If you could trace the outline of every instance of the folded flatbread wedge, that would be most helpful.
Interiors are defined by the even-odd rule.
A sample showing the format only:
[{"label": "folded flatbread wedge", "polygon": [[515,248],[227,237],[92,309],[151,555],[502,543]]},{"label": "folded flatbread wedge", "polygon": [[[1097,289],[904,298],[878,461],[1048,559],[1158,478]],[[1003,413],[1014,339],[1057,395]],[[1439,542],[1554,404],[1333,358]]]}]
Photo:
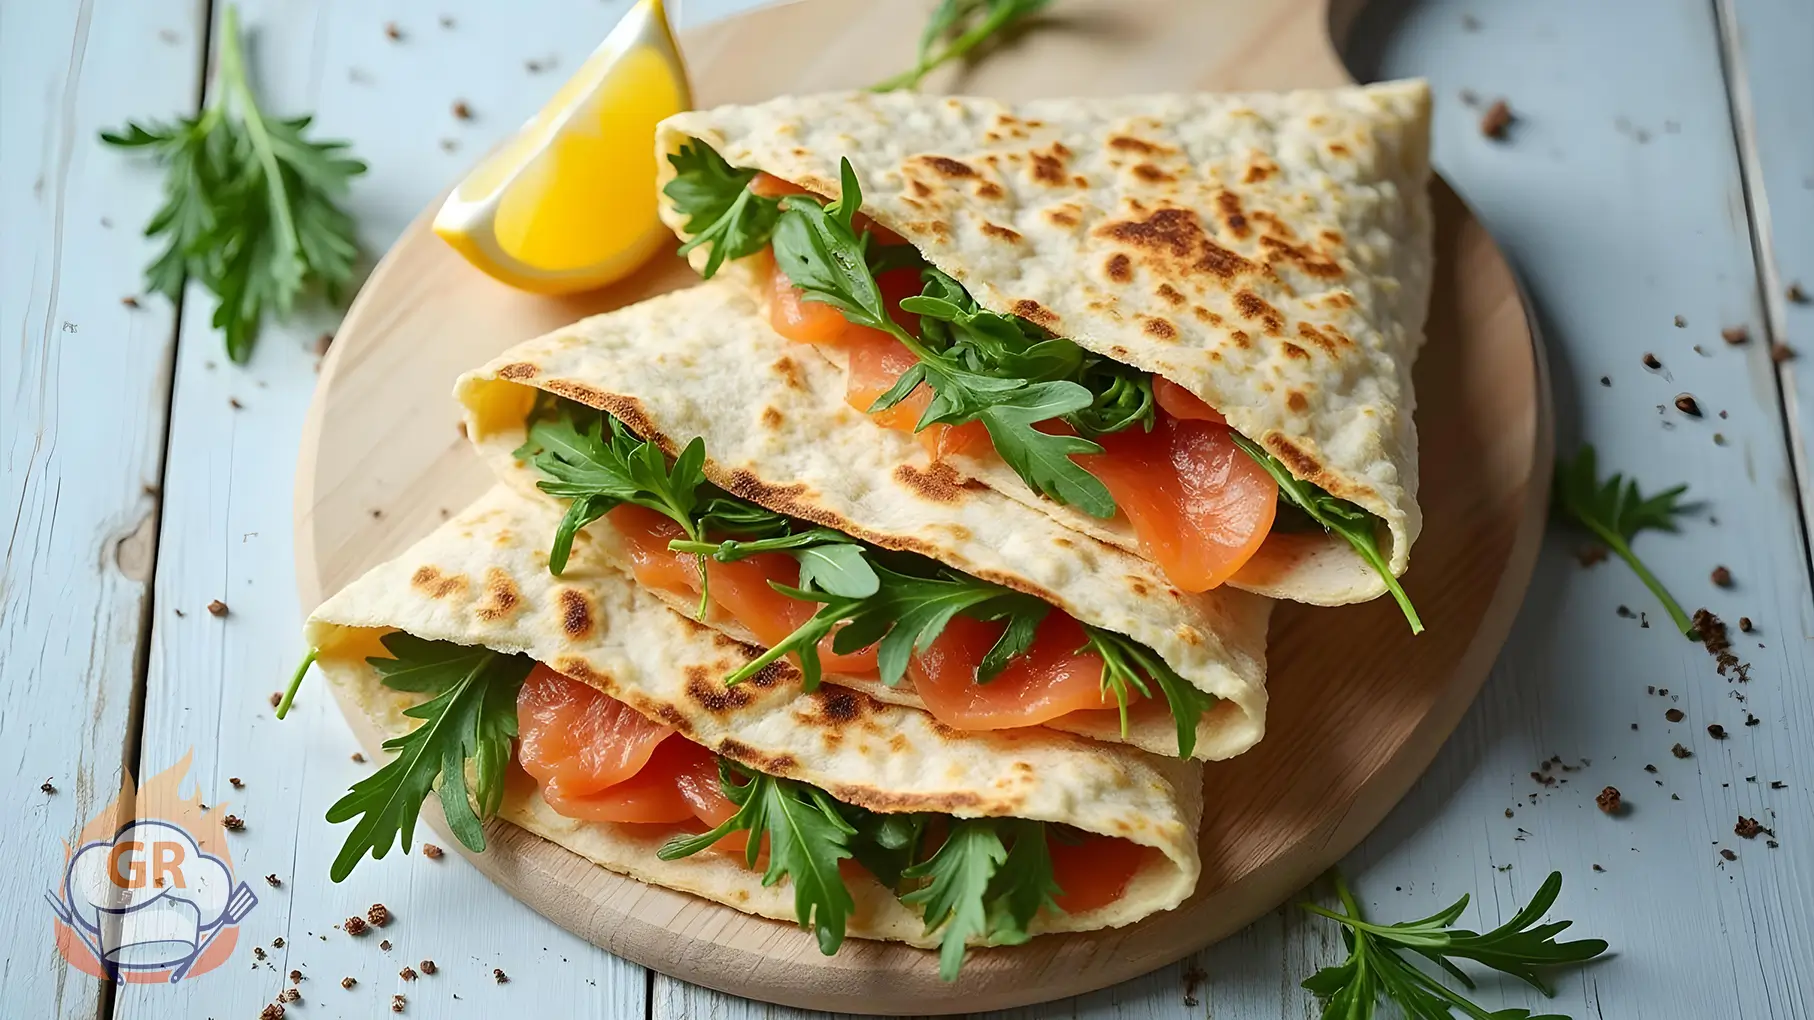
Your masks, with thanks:
[{"label": "folded flatbread wedge", "polygon": [[1218,760],[1249,749],[1265,730],[1264,649],[1269,600],[1235,590],[1183,594],[1150,564],[928,461],[908,435],[870,427],[841,399],[835,367],[776,335],[746,289],[722,279],[592,318],[513,348],[458,383],[468,434],[502,480],[523,494],[565,504],[562,526],[549,534],[552,570],[562,570],[563,544],[582,527],[605,555],[674,607],[733,637],[798,659],[810,687],[822,674],[888,702],[921,707],[957,730],[985,730],[1042,725],[1168,754]]},{"label": "folded flatbread wedge", "polygon": [[1398,582],[1420,528],[1411,372],[1430,295],[1432,218],[1427,194],[1430,98],[1421,80],[1333,90],[1250,95],[1171,95],[1020,102],[903,93],[806,95],[674,115],[658,127],[663,214],[704,276],[723,270],[763,295],[775,328],[845,367],[847,399],[884,426],[916,432],[941,461],[1088,534],[1157,562],[1179,588],[1199,592],[1225,583],[1275,597],[1337,605],[1393,593],[1415,630],[1422,627]]},{"label": "folded flatbread wedge", "polygon": [[847,934],[943,948],[947,975],[954,977],[966,944],[1018,941],[1031,934],[1116,927],[1178,905],[1195,888],[1201,766],[1039,729],[959,735],[920,713],[829,684],[802,698],[794,666],[776,662],[750,683],[726,691],[717,678],[759,654],[671,611],[601,557],[590,533],[578,535],[562,577],[549,574],[544,542],[561,511],[499,487],[394,560],[376,567],[320,606],[306,625],[315,660],[345,706],[366,716],[398,754],[329,810],[329,821],[355,821],[333,875],[339,880],[367,853],[382,858],[397,841],[408,850],[420,803],[438,783],[440,803],[456,838],[476,852],[486,846],[480,820],[493,813],[614,871],[766,917],[799,920],[829,955]]}]

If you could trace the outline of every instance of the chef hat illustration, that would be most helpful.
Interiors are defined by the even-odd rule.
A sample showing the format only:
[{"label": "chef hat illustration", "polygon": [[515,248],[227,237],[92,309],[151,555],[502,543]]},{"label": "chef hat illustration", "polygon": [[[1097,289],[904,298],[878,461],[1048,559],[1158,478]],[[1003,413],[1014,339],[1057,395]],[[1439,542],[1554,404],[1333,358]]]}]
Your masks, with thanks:
[{"label": "chef hat illustration", "polygon": [[112,841],[85,844],[71,860],[66,879],[66,900],[76,921],[96,937],[105,962],[127,969],[158,969],[179,964],[196,953],[206,931],[222,922],[234,884],[226,864],[201,850],[186,830],[159,820],[138,820],[121,830]]}]

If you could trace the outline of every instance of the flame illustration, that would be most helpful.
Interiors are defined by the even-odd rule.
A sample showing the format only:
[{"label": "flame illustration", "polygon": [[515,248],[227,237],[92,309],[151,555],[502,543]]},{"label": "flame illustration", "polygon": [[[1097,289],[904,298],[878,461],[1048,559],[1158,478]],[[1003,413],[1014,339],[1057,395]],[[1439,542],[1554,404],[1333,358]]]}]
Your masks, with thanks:
[{"label": "flame illustration", "polygon": [[[124,772],[119,793],[79,830],[75,844],[63,843],[63,866],[55,886],[61,895],[63,874],[77,849],[92,842],[111,842],[121,831],[138,820],[158,820],[184,829],[194,840],[199,849],[223,862],[231,875],[233,864],[223,821],[226,804],[204,805],[198,788],[196,796],[185,799],[180,792],[192,764],[194,753],[192,747],[177,763],[151,777],[142,787],[136,786],[130,771]],[[96,977],[110,978],[130,983],[161,983],[173,980],[170,970],[108,973],[94,957],[94,949],[65,920],[55,918],[55,938],[60,952],[72,966]],[[237,944],[237,926],[224,929],[181,976],[198,976],[224,963]]]}]

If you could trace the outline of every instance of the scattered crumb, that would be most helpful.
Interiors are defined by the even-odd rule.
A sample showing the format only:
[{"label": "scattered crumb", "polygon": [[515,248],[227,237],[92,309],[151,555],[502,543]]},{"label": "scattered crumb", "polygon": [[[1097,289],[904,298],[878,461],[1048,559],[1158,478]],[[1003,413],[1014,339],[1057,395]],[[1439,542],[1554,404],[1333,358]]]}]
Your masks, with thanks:
[{"label": "scattered crumb", "polygon": [[1668,721],[1673,722],[1679,722],[1683,721],[1685,717],[1685,713],[1678,708],[1671,708],[1666,711],[1665,716]]},{"label": "scattered crumb", "polygon": [[274,1002],[265,1006],[259,1015],[259,1020],[283,1020],[285,1013],[285,1008],[280,1004]]},{"label": "scattered crumb", "polygon": [[284,1001],[291,1002],[296,1002],[301,1000],[301,992],[295,988],[289,988],[280,993],[279,998]]},{"label": "scattered crumb", "polygon": [[456,429],[459,435],[463,438],[468,438],[468,429],[465,420],[461,420],[456,423]]},{"label": "scattered crumb", "polygon": [[387,38],[392,41],[400,41],[403,37],[403,33],[399,26],[394,22],[387,22],[384,27],[384,33]]},{"label": "scattered crumb", "polygon": [[449,29],[455,28],[456,23],[454,17],[450,15],[440,15],[439,22],[442,28]]},{"label": "scattered crumb", "polygon": [[244,404],[234,397],[230,397],[228,402],[230,407],[235,410],[243,409]]},{"label": "scattered crumb", "polygon": [[1183,986],[1183,1004],[1187,1007],[1196,1007],[1201,1004],[1198,992],[1203,982],[1207,977],[1206,972],[1197,965],[1193,963],[1186,965],[1182,972]]},{"label": "scattered crumb", "polygon": [[370,515],[374,520],[381,519],[383,515],[382,509],[378,508],[374,508],[369,511]]},{"label": "scattered crumb", "polygon": [[223,601],[219,599],[215,599],[206,605],[207,611],[212,615],[219,617],[223,617],[227,615],[229,611],[227,604]]},{"label": "scattered crumb", "polygon": [[379,927],[387,925],[392,918],[388,910],[382,903],[374,903],[367,911],[366,917],[370,924]]},{"label": "scattered crumb", "polygon": [[438,967],[432,959],[425,959],[419,962],[419,967],[422,974],[429,975],[436,974]]},{"label": "scattered crumb", "polygon": [[228,814],[222,818],[221,823],[226,830],[235,832],[243,830],[245,824],[243,820],[236,815]]},{"label": "scattered crumb", "polygon": [[274,873],[270,873],[265,876],[265,880],[267,884],[273,887],[282,887],[282,880]]},{"label": "scattered crumb", "polygon": [[1506,808],[1504,813],[1506,818],[1510,819],[1514,817],[1514,812],[1512,808]]},{"label": "scattered crumb", "polygon": [[1603,387],[1610,387],[1612,384],[1610,377],[1604,375],[1600,378],[1600,382]]},{"label": "scattered crumb", "polygon": [[1685,759],[1691,757],[1693,752],[1678,742],[1672,747],[1671,752],[1677,759]]},{"label": "scattered crumb", "polygon": [[429,843],[422,843],[422,852],[425,857],[429,859],[438,859],[442,857],[444,852],[439,846]]},{"label": "scattered crumb", "polygon": [[1773,831],[1763,826],[1757,819],[1739,815],[1733,831],[1739,836],[1746,839],[1753,839],[1760,834],[1774,835]]},{"label": "scattered crumb", "polygon": [[363,936],[367,932],[368,927],[364,919],[355,915],[347,918],[343,924],[343,928],[348,935],[356,937]]},{"label": "scattered crumb", "polygon": [[1507,129],[1515,119],[1505,99],[1501,98],[1494,101],[1481,118],[1479,127],[1482,135],[1495,140],[1502,140],[1505,136]]},{"label": "scattered crumb", "polygon": [[340,985],[345,989],[351,990],[357,983],[356,979],[350,976],[346,976],[341,979]]},{"label": "scattered crumb", "polygon": [[283,694],[275,691],[270,694],[268,699],[271,707],[275,708],[281,705]]},{"label": "scattered crumb", "polygon": [[1607,786],[1596,796],[1596,802],[1602,812],[1611,815],[1617,815],[1622,809],[1622,797],[1620,791],[1615,787]]},{"label": "scattered crumb", "polygon": [[[273,948],[284,948],[286,941],[283,937],[279,936],[274,938],[271,944]],[[296,976],[296,980],[300,979],[300,971],[293,971],[292,974]]]},{"label": "scattered crumb", "polygon": [[1786,298],[1791,302],[1796,303],[1807,303],[1809,299],[1808,295],[1799,282],[1791,282],[1787,287],[1785,293]]},{"label": "scattered crumb", "polygon": [[1744,725],[1749,726],[1761,725],[1761,720],[1753,714],[1747,711],[1746,719]]},{"label": "scattered crumb", "polygon": [[366,761],[365,757],[361,752],[355,751],[350,756],[350,760],[356,763],[363,763]]},{"label": "scattered crumb", "polygon": [[387,952],[391,950],[393,944],[387,939],[380,941],[379,946],[380,950]]},{"label": "scattered crumb", "polygon": [[1731,571],[1725,565],[1719,565],[1714,568],[1710,576],[1712,583],[1721,588],[1730,588],[1733,584]]},{"label": "scattered crumb", "polygon": [[130,309],[136,309],[140,307],[140,303],[135,296],[128,295],[121,298],[120,301],[122,305]]},{"label": "scattered crumb", "polygon": [[1751,620],[1747,617],[1740,616],[1738,623],[1741,632],[1750,633],[1753,631],[1753,625]]},{"label": "scattered crumb", "polygon": [[1727,861],[1736,861],[1737,855],[1734,851],[1728,848],[1722,848],[1719,855]]},{"label": "scattered crumb", "polygon": [[390,1008],[393,1013],[402,1013],[405,1009],[407,1000],[403,994],[397,994],[393,996]]},{"label": "scattered crumb", "polygon": [[254,957],[259,960],[264,960],[267,954],[263,948],[255,946],[253,950]]},{"label": "scattered crumb", "polygon": [[229,777],[229,782],[232,787],[236,789],[243,789],[244,784],[240,778],[236,777]]},{"label": "scattered crumb", "polygon": [[1779,364],[1792,360],[1796,357],[1796,352],[1789,345],[1780,342],[1772,343],[1771,356],[1773,362]]},{"label": "scattered crumb", "polygon": [[1615,609],[1618,616],[1629,619],[1635,617],[1635,614],[1626,606],[1622,604]]},{"label": "scattered crumb", "polygon": [[407,981],[414,981],[417,976],[416,970],[406,965],[399,972],[400,979]]},{"label": "scattered crumb", "polygon": [[440,141],[440,146],[446,153],[452,153],[458,150],[459,144],[457,140],[452,138],[442,138]]},{"label": "scattered crumb", "polygon": [[39,786],[42,793],[49,794],[55,794],[57,790],[49,777]]},{"label": "scattered crumb", "polygon": [[1609,551],[1603,546],[1598,544],[1590,543],[1582,546],[1577,550],[1576,557],[1582,567],[1591,567],[1607,559]]},{"label": "scattered crumb", "polygon": [[1707,652],[1715,657],[1719,675],[1742,682],[1748,681],[1750,665],[1742,662],[1731,652],[1725,624],[1715,615],[1703,607],[1692,613],[1692,624]]},{"label": "scattered crumb", "polygon": [[1691,394],[1684,392],[1676,396],[1674,400],[1675,407],[1682,413],[1692,417],[1701,417],[1702,413],[1695,398]]},{"label": "scattered crumb", "polygon": [[1687,322],[1684,316],[1678,314],[1673,317],[1673,323],[1676,328],[1684,328],[1687,326]]},{"label": "scattered crumb", "polygon": [[1727,733],[1721,724],[1716,723],[1708,725],[1707,730],[1708,734],[1715,739],[1722,740],[1726,739]]},{"label": "scattered crumb", "polygon": [[1463,104],[1469,107],[1477,107],[1480,101],[1478,95],[1472,89],[1464,88],[1458,92],[1458,97]]},{"label": "scattered crumb", "polygon": [[1749,336],[1747,327],[1740,325],[1722,329],[1721,334],[1722,339],[1729,345],[1741,345],[1749,341]]},{"label": "scattered crumb", "polygon": [[1653,764],[1646,764],[1644,767],[1645,772],[1654,773],[1658,772],[1657,767]]},{"label": "scattered crumb", "polygon": [[463,100],[456,100],[452,105],[451,110],[452,114],[455,118],[463,121],[472,119],[473,114],[471,109],[467,102]]},{"label": "scattered crumb", "polygon": [[1596,872],[1603,872],[1606,870],[1599,863],[1594,863],[1592,866],[1592,870]]},{"label": "scattered crumb", "polygon": [[494,968],[493,973],[494,981],[499,984],[508,983],[509,979],[507,974],[500,968]]}]

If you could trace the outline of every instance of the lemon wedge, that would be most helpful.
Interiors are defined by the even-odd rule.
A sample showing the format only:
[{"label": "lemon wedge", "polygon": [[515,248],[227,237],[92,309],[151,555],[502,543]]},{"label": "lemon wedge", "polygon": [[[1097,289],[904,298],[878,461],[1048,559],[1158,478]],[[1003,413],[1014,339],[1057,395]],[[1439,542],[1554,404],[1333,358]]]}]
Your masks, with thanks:
[{"label": "lemon wedge", "polygon": [[539,293],[558,294],[600,287],[626,276],[673,237],[657,218],[654,128],[660,120],[691,107],[690,88],[661,0],[640,0],[542,110],[473,170],[451,193],[435,217],[432,229],[476,267],[508,285]]}]

